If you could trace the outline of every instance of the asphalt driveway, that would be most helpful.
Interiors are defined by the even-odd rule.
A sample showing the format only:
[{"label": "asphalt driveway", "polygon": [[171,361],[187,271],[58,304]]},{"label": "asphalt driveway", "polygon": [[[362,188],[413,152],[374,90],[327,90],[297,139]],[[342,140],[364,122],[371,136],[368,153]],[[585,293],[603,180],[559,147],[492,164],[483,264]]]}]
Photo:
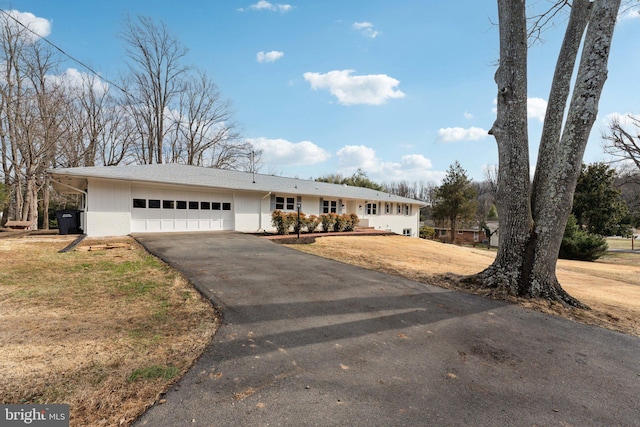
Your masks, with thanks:
[{"label": "asphalt driveway", "polygon": [[165,397],[166,403],[156,405],[137,421],[137,426],[308,426],[419,426],[640,426],[640,338],[567,321],[476,296],[451,291],[305,254],[257,237],[234,233],[178,233],[135,235],[146,248],[185,274],[202,293],[223,310],[225,320],[208,349],[185,377]]}]

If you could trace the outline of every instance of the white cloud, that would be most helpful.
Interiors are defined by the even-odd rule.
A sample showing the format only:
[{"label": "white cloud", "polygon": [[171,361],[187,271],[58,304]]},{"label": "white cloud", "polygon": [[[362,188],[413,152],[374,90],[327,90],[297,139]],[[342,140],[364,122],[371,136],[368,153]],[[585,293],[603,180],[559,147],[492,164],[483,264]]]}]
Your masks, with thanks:
[{"label": "white cloud", "polygon": [[380,160],[376,158],[376,151],[372,148],[361,145],[356,146],[352,145],[347,145],[338,150],[335,154],[338,156],[340,169],[353,169],[354,171],[360,168],[366,171],[377,169],[380,162]]},{"label": "white cloud", "polygon": [[274,166],[311,165],[323,162],[330,157],[330,153],[310,141],[303,141],[295,143],[282,139],[271,139],[261,137],[257,138],[250,138],[246,140],[257,150],[262,150],[262,155],[261,160],[265,163]]},{"label": "white cloud", "polygon": [[369,22],[363,21],[365,22],[355,22],[352,26],[353,29],[361,32],[361,34],[367,37],[372,38],[376,38],[379,34],[379,32],[373,29],[373,25]]},{"label": "white cloud", "polygon": [[269,63],[274,62],[284,56],[284,53],[280,51],[271,51],[267,52],[261,51],[256,54],[256,58],[259,63]]},{"label": "white cloud", "polygon": [[82,72],[81,72],[74,68],[70,68],[60,75],[47,75],[46,79],[48,83],[63,85],[68,88],[73,89],[81,89],[89,84],[91,84],[93,91],[97,94],[102,94],[108,90],[109,85],[97,76]]},{"label": "white cloud", "polygon": [[465,119],[473,119],[474,117],[474,115],[465,111],[464,114]]},{"label": "white cloud", "polygon": [[[47,37],[51,32],[51,22],[44,18],[40,18],[29,12],[21,12],[16,10],[3,11],[11,17],[11,18],[4,15],[2,17],[3,25],[7,25],[14,31],[22,32],[26,35],[26,39],[31,42],[35,42],[40,38]],[[17,20],[31,31],[25,31],[23,27],[15,21]]]},{"label": "white cloud", "polygon": [[335,70],[324,74],[311,72],[304,73],[304,79],[310,83],[313,90],[322,89],[328,89],[338,100],[342,105],[354,105],[358,104],[379,105],[384,104],[388,99],[405,97],[405,95],[402,91],[395,89],[399,84],[399,81],[384,74],[352,76],[353,70]]},{"label": "white cloud", "polygon": [[339,160],[338,164],[340,173],[346,176],[350,176],[359,169],[363,170],[369,178],[376,182],[412,181],[421,181],[428,182],[441,180],[446,173],[432,170],[432,163],[429,159],[420,154],[411,154],[402,156],[400,162],[386,162],[381,160],[377,155],[375,149],[362,145],[349,145],[341,148],[336,154]]},{"label": "white cloud", "polygon": [[541,98],[527,98],[527,114],[528,118],[534,118],[538,119],[541,123],[544,122],[547,106],[547,101]]},{"label": "white cloud", "polygon": [[603,120],[603,125],[607,127],[612,121],[616,121],[625,129],[631,129],[635,126],[640,125],[640,115],[636,115],[631,113],[621,113],[615,112],[607,115]]},{"label": "white cloud", "polygon": [[402,164],[407,167],[411,169],[421,168],[422,169],[430,169],[432,166],[431,160],[419,154],[409,154],[411,155],[406,155],[402,157]]},{"label": "white cloud", "polygon": [[477,127],[466,128],[456,127],[449,128],[442,128],[438,130],[438,139],[443,142],[468,141],[476,141],[484,139],[488,136],[488,131],[484,129]]},{"label": "white cloud", "polygon": [[[255,10],[260,11],[264,10],[284,13],[289,11],[293,9],[293,6],[286,4],[273,4],[265,0],[261,0],[256,3],[249,6],[248,10]],[[240,8],[239,11],[244,11],[248,9]]]},{"label": "white cloud", "polygon": [[619,21],[620,20],[639,19],[640,17],[640,10],[636,7],[626,7],[628,8],[623,8],[618,16]]}]

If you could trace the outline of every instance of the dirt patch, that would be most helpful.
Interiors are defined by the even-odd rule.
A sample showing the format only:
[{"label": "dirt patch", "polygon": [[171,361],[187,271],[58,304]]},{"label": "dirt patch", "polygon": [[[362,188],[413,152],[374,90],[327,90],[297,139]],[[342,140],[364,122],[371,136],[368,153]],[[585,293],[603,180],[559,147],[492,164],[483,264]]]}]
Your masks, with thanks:
[{"label": "dirt patch", "polygon": [[85,239],[80,245],[116,245],[110,250],[59,252],[78,236],[38,236],[0,240],[0,393],[0,401],[4,403],[68,403],[71,409],[71,426],[127,426],[159,398],[163,392],[189,368],[211,340],[219,322],[213,308],[183,277],[145,252],[134,240],[129,238],[94,240]]},{"label": "dirt patch", "polygon": [[[458,277],[476,273],[490,265],[495,256],[495,251],[485,249],[461,247],[420,239],[410,239],[400,236],[353,236],[349,238],[335,237],[324,237],[309,245],[292,245],[295,249],[359,266],[402,276],[410,279],[453,289],[471,292],[447,277]],[[531,309],[568,318],[574,320],[640,336],[640,254],[613,254],[602,262],[586,262],[559,260],[557,273],[560,282],[566,291],[591,307],[589,311],[572,309],[544,301],[520,299],[509,300]]]}]

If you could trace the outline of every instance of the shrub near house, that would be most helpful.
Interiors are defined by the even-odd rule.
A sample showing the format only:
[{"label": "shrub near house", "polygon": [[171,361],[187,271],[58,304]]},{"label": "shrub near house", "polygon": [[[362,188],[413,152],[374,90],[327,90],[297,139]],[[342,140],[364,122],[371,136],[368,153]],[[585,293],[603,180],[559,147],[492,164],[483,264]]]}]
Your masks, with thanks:
[{"label": "shrub near house", "polygon": [[[344,214],[340,215],[333,213],[323,214],[319,216],[311,215],[307,217],[304,213],[300,213],[300,229],[306,228],[309,233],[313,233],[321,223],[324,232],[335,231],[335,232],[346,231],[353,231],[360,220],[356,214]],[[292,231],[297,232],[298,222],[298,214],[294,212],[290,213],[286,213],[276,209],[272,214],[272,224],[276,229],[277,234],[286,235]]]}]

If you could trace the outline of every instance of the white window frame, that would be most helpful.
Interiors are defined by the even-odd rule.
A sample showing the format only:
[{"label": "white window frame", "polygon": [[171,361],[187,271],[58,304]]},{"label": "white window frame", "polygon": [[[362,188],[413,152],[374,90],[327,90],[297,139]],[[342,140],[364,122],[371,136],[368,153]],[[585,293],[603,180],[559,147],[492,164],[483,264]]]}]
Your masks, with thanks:
[{"label": "white window frame", "polygon": [[337,213],[338,200],[334,200],[326,199],[328,200],[323,200],[323,210],[322,208],[324,214],[331,213]]},{"label": "white window frame", "polygon": [[291,211],[296,210],[296,206],[295,197],[276,196],[276,210],[280,210],[282,211],[287,210]]},{"label": "white window frame", "polygon": [[371,202],[366,204],[366,211],[367,215],[377,215],[377,203],[373,203]]}]

